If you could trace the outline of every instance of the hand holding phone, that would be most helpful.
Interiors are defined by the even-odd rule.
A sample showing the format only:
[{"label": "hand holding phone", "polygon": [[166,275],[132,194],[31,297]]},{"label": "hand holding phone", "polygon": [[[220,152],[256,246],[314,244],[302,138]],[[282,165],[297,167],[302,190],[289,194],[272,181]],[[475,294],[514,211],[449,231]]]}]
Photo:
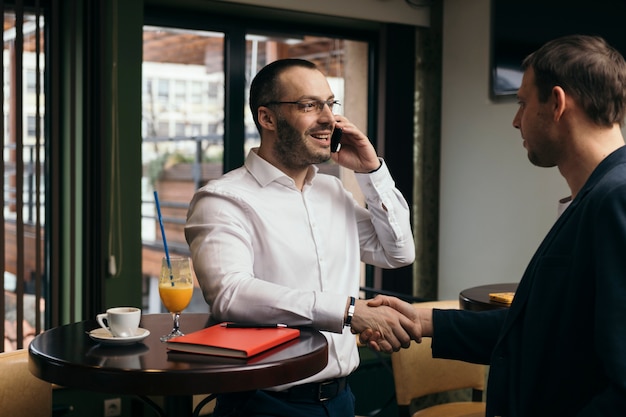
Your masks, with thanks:
[{"label": "hand holding phone", "polygon": [[332,153],[338,152],[341,146],[340,140],[342,135],[342,129],[337,127],[336,127],[333,132],[333,133],[331,137],[331,144],[330,149]]}]

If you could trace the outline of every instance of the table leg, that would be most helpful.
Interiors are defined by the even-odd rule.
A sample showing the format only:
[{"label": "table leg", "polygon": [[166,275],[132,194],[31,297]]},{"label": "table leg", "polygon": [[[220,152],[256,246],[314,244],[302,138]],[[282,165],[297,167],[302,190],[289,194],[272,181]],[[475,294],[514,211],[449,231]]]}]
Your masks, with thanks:
[{"label": "table leg", "polygon": [[166,416],[175,417],[192,417],[193,404],[193,400],[191,395],[185,395],[183,396],[169,396],[165,397],[165,402],[164,407]]},{"label": "table leg", "polygon": [[193,411],[193,399],[191,395],[177,396],[168,396],[164,397],[164,405],[162,407],[147,396],[139,395],[138,397],[147,405],[161,417],[192,417]]}]

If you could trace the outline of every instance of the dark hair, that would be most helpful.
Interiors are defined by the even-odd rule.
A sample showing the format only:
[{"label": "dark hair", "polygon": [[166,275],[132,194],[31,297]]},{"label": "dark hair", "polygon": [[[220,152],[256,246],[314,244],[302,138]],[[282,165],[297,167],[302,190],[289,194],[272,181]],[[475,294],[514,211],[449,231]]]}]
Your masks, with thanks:
[{"label": "dark hair", "polygon": [[312,69],[317,69],[316,65],[310,61],[299,59],[282,59],[273,62],[262,68],[256,75],[251,83],[249,99],[249,106],[257,129],[261,132],[261,127],[258,121],[258,108],[273,101],[279,101],[281,98],[281,86],[279,82],[279,76],[286,70],[295,67],[302,67]]},{"label": "dark hair", "polygon": [[622,125],[626,114],[626,62],[621,54],[600,37],[581,35],[568,35],[548,42],[524,59],[521,66],[525,70],[530,67],[534,70],[535,84],[538,88],[539,100],[543,102],[547,101],[553,87],[559,86],[579,103],[585,112],[597,125],[609,127],[615,123]]}]

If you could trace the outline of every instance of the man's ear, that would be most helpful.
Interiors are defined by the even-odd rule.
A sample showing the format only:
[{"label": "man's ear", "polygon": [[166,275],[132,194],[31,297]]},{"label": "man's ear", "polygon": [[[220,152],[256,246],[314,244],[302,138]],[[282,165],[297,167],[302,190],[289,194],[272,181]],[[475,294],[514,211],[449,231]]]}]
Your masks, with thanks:
[{"label": "man's ear", "polygon": [[266,130],[274,131],[276,128],[276,118],[274,112],[264,106],[258,107],[258,120],[260,125]]},{"label": "man's ear", "polygon": [[553,109],[554,119],[556,121],[560,120],[564,113],[567,107],[567,96],[563,89],[559,86],[555,86],[552,90]]}]

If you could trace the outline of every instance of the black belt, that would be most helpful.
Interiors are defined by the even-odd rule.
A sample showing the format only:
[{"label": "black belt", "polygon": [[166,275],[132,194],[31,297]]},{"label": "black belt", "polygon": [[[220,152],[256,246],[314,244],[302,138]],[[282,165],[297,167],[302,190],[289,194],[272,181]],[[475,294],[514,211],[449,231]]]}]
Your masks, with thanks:
[{"label": "black belt", "polygon": [[347,378],[344,377],[319,382],[297,385],[283,391],[264,391],[273,396],[290,401],[299,402],[321,402],[333,399],[335,397],[344,391],[347,385]]}]

